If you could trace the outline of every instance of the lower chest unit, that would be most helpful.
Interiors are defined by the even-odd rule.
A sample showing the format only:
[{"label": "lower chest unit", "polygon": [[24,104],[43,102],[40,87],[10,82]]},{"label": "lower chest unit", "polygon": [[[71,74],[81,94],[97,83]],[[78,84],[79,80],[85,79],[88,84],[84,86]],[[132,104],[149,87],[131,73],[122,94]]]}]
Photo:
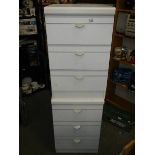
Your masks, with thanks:
[{"label": "lower chest unit", "polygon": [[102,117],[103,101],[99,101],[93,102],[92,101],[80,103],[76,101],[76,102],[73,101],[69,103],[60,104],[53,101],[52,108],[53,118],[54,130],[55,144],[56,152],[65,152],[82,153],[86,152],[87,153],[93,153],[98,152],[100,136]]}]

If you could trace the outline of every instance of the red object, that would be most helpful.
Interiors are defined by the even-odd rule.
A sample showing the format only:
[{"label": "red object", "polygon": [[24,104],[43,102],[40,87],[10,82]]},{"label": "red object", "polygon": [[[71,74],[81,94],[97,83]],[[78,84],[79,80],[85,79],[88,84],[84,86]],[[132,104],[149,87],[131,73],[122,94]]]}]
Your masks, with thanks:
[{"label": "red object", "polygon": [[135,64],[135,56],[132,56],[130,63],[133,64]]}]

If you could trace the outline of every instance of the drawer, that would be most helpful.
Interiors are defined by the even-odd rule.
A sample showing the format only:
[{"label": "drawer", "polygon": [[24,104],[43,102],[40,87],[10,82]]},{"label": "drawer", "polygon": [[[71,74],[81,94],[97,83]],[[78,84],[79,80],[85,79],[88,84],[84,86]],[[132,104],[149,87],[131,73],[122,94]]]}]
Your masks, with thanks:
[{"label": "drawer", "polygon": [[54,102],[52,102],[52,109],[57,110],[72,110],[76,109],[81,110],[81,109],[88,110],[102,110],[103,108],[104,100],[96,101],[94,99],[93,103],[91,100],[90,103],[90,104],[84,101],[79,101],[75,99],[74,101],[73,99],[71,103],[71,100],[68,104],[66,99],[65,101],[64,99],[64,103],[60,104],[62,103]]},{"label": "drawer", "polygon": [[79,105],[77,106],[82,106],[82,108],[87,109],[102,109],[103,107],[104,102],[104,98],[102,97],[103,98],[96,97],[96,96],[92,98],[93,97],[85,98],[80,98],[82,97],[76,98],[70,98],[72,97],[66,98],[54,98],[52,95],[51,102],[53,106],[53,109],[70,109],[68,108],[72,109],[76,106]]},{"label": "drawer", "polygon": [[52,110],[53,114],[53,121],[86,121],[84,122],[89,121],[99,121],[99,123],[102,119],[102,110],[86,110],[82,109],[80,110],[75,109],[71,110]]},{"label": "drawer", "polygon": [[65,152],[69,151],[70,153],[70,151],[77,152],[82,152],[88,150],[96,151],[97,152],[99,145],[99,139],[90,137],[89,139],[89,137],[85,138],[81,137],[77,137],[61,138],[57,138],[56,136],[55,140],[55,144],[56,150],[64,150]]},{"label": "drawer", "polygon": [[96,137],[96,138],[98,137],[99,139],[100,135],[100,130],[101,126],[99,124],[98,126],[94,125],[87,125],[81,124],[80,122],[76,123],[76,126],[74,122],[73,124],[71,123],[73,125],[54,125],[54,136],[57,137]]},{"label": "drawer", "polygon": [[70,69],[79,70],[108,70],[109,62],[110,52],[100,53],[96,51],[96,53],[88,52],[83,51],[79,49],[79,50],[71,52],[66,53],[56,52],[49,53],[49,54],[50,69],[54,70],[57,69],[63,69],[72,70]]},{"label": "drawer", "polygon": [[105,45],[88,45],[90,46],[84,45],[48,45],[48,52],[50,53],[54,52],[55,53],[70,53],[78,51],[80,51],[92,53],[102,53],[107,52],[105,53],[109,52],[110,54],[111,46]]},{"label": "drawer", "polygon": [[51,71],[51,77],[52,93],[52,97],[55,98],[97,98],[104,98],[105,96],[106,87],[107,83],[107,75],[108,73],[104,71]]},{"label": "drawer", "polygon": [[71,126],[69,125],[75,126],[80,124],[83,125],[91,126],[92,125],[99,126],[101,125],[102,113],[103,109],[104,99],[103,102],[94,102],[94,105],[90,104],[89,104],[86,102],[82,102],[79,104],[78,105],[76,100],[75,104],[73,100],[72,103],[66,104],[61,104],[56,102],[52,103],[53,120],[54,125],[58,125],[56,126],[62,125]]},{"label": "drawer", "polygon": [[58,46],[53,45],[49,45],[48,48],[49,55],[48,53],[49,59],[50,68],[51,70],[60,69],[64,69],[71,70],[69,69],[80,70],[108,70],[109,61],[110,51],[111,47],[102,45],[103,46],[72,46],[74,45],[66,46],[62,45]]},{"label": "drawer", "polygon": [[52,89],[52,96],[53,100],[58,100],[63,102],[64,98],[65,100],[67,99],[71,99],[71,100],[75,99],[80,100],[78,99],[83,100],[87,100],[89,98],[90,100],[95,98],[99,98],[97,99],[101,100],[105,98],[105,93],[107,92],[103,91],[53,91]]},{"label": "drawer", "polygon": [[[102,93],[102,97],[103,96],[106,89],[107,81],[107,72],[101,71],[51,71],[51,75],[52,93],[53,97],[59,97],[61,96],[61,94],[64,98],[66,96],[62,94],[68,92],[68,94],[70,93],[74,93],[73,96],[74,94],[76,98],[76,94],[77,92],[77,96],[81,94],[81,95],[86,92],[85,97],[88,97],[87,94],[92,93],[91,95],[96,92],[97,93]],[[58,93],[60,92],[60,96],[59,95],[57,96],[57,92]],[[71,94],[70,97],[72,97]],[[94,95],[96,95],[95,93]]]},{"label": "drawer", "polygon": [[98,153],[98,149],[56,149],[56,152],[59,153],[90,153],[88,154],[93,153]]},{"label": "drawer", "polygon": [[109,16],[111,15],[106,16],[102,15],[103,16],[91,16],[93,15],[89,16],[88,15],[76,16],[67,16],[69,15],[64,16],[60,15],[59,16],[53,15],[49,15],[48,13],[45,18],[46,24],[61,24],[63,23],[68,24],[77,23],[92,24],[113,24],[114,20],[114,15]]},{"label": "drawer", "polygon": [[56,24],[48,24],[47,22],[46,26],[47,38],[48,45],[65,45],[63,44],[72,45],[70,44],[79,45],[111,45],[112,37],[113,24],[108,24],[110,23],[105,24],[95,23],[97,24],[74,23],[70,24],[66,23]]}]

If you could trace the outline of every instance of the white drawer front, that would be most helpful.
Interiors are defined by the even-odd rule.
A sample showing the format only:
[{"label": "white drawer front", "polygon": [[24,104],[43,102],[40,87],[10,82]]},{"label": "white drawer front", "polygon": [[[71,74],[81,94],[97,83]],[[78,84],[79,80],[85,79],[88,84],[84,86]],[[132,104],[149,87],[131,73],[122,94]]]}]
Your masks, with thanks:
[{"label": "white drawer front", "polygon": [[48,50],[50,53],[53,52],[60,53],[58,52],[63,53],[71,53],[79,51],[93,53],[97,53],[95,52],[100,53],[109,52],[110,54],[111,46],[105,45],[48,45]]},{"label": "white drawer front", "polygon": [[61,76],[59,77],[63,76],[62,77],[66,76],[70,77],[71,76],[81,76],[82,75],[87,77],[91,76],[95,76],[93,77],[98,76],[108,76],[108,71],[87,71],[89,70],[84,71],[80,71],[70,70],[72,71],[64,70],[66,71],[62,70],[51,70],[50,74],[52,75],[50,76]]},{"label": "white drawer front", "polygon": [[105,53],[90,53],[79,50],[79,51],[74,52],[70,53],[60,53],[56,52],[52,53],[49,53],[50,69],[66,69],[83,70],[108,70],[109,62],[110,53],[109,52]]},{"label": "white drawer front", "polygon": [[56,152],[59,153],[90,153],[88,154],[93,153],[98,153],[98,148],[96,149],[56,149]]},{"label": "white drawer front", "polygon": [[109,23],[109,24],[114,22],[114,15],[102,16],[104,15],[100,16],[88,16],[84,15],[80,16],[73,16],[75,17],[69,16],[64,16],[58,15],[60,16],[50,15],[46,15],[45,20],[46,20],[46,24],[55,24],[62,23],[60,24],[65,23],[71,23],[69,24],[76,23],[83,23],[87,24],[92,23],[92,24],[94,23],[98,24],[96,23],[105,23],[105,24]]},{"label": "white drawer front", "polygon": [[70,98],[71,99],[78,99],[80,98],[82,100],[86,100],[87,98],[92,99],[96,98],[100,99],[104,99],[105,97],[105,91],[52,91],[52,98],[56,100],[59,99],[61,100]]},{"label": "white drawer front", "polygon": [[81,125],[80,122],[75,125],[66,125],[68,126],[60,125],[54,125],[54,136],[57,137],[74,137],[72,136],[77,137],[78,135],[78,137],[82,136],[80,137],[96,137],[96,138],[98,137],[99,139],[100,133],[100,127],[102,126],[88,125],[90,126],[85,125]]},{"label": "white drawer front", "polygon": [[95,98],[104,98],[105,96],[106,87],[107,83],[107,72],[101,71],[51,71],[51,77],[52,93],[52,97],[55,98]]},{"label": "white drawer front", "polygon": [[65,76],[51,76],[52,92],[54,93],[56,91],[105,91],[106,89],[107,80],[107,76],[98,76],[96,75],[92,76],[88,76],[81,74],[77,75]]},{"label": "white drawer front", "polygon": [[78,137],[75,137],[71,138],[55,138],[55,144],[56,150],[72,150],[76,152],[77,151],[79,152],[81,150],[89,150],[87,149],[94,150],[98,150],[99,143],[99,139],[93,138],[84,138]]},{"label": "white drawer front", "polygon": [[[75,100],[75,102],[73,99],[73,101],[69,103],[68,104],[66,100],[66,104],[63,103],[61,104],[57,102],[55,102],[53,103],[52,101],[52,109],[57,110],[65,110],[63,109],[68,110],[72,110],[76,109],[81,110],[81,109],[88,110],[102,110],[103,108],[104,100],[99,102],[97,102],[93,101],[93,102],[89,104],[89,103],[83,101],[79,101]],[[82,103],[79,103],[80,102]]]},{"label": "white drawer front", "polygon": [[68,44],[83,45],[111,45],[112,35],[113,24],[46,24],[47,38],[48,44]]},{"label": "white drawer front", "polygon": [[102,117],[102,110],[93,110],[77,109],[74,109],[70,110],[52,110],[53,114],[53,121],[72,121],[70,122],[79,121],[101,121]]},{"label": "white drawer front", "polygon": [[[71,110],[72,109],[73,109],[75,105],[82,106],[83,106],[84,109],[102,109],[103,107],[104,102],[104,98],[95,97],[91,98],[90,97],[88,98],[80,98],[82,97],[76,98],[53,98],[52,96],[51,101],[53,107],[51,108],[56,109],[68,109],[69,106]],[[90,108],[85,108],[85,107],[89,107]]]}]

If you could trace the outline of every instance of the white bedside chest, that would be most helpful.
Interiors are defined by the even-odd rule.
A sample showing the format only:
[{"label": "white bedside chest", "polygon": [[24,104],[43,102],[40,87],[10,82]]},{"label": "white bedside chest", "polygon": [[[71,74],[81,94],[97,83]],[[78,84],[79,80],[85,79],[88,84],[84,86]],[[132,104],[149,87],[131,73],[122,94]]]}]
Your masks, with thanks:
[{"label": "white bedside chest", "polygon": [[52,100],[51,98],[53,116],[54,130],[56,152],[75,152],[80,153],[85,152],[89,153],[98,152],[100,133],[102,118],[102,112],[107,82],[108,69],[111,45],[115,8],[109,5],[66,4],[64,5],[57,4],[55,5],[47,6],[44,10],[45,16],[48,47],[48,51],[50,70],[52,90]]}]

